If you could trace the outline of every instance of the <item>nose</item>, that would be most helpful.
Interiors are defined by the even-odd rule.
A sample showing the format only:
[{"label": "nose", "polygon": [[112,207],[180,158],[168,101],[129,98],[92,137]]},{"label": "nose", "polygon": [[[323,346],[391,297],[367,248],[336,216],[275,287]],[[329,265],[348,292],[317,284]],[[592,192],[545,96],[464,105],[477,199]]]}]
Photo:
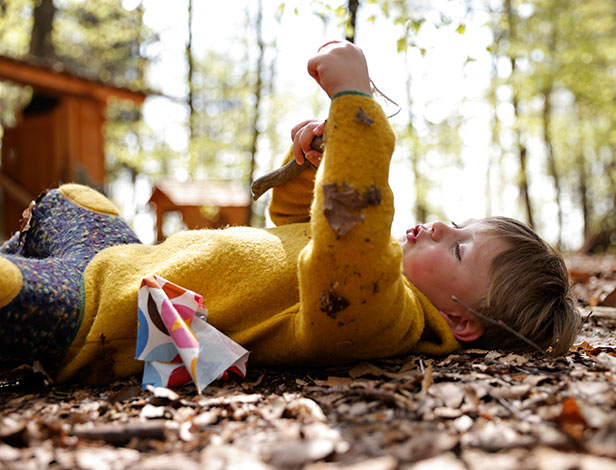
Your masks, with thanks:
[{"label": "nose", "polygon": [[431,236],[434,241],[438,242],[451,231],[454,230],[450,226],[442,222],[438,221],[432,224],[432,232]]}]

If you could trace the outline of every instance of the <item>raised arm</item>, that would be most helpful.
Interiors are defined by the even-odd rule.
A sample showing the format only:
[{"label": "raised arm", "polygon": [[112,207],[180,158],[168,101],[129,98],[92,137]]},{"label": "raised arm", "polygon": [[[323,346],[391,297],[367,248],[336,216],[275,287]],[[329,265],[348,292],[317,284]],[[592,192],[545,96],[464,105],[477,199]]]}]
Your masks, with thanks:
[{"label": "raised arm", "polygon": [[317,174],[311,217],[311,240],[301,254],[299,265],[301,312],[296,318],[296,334],[307,349],[303,354],[321,357],[323,362],[362,357],[376,357],[395,354],[408,349],[418,340],[423,328],[423,316],[418,315],[418,305],[411,305],[416,299],[409,295],[409,287],[401,272],[401,250],[397,241],[391,237],[390,230],[394,212],[392,193],[388,183],[390,159],[394,148],[394,134],[381,108],[371,97],[366,63],[360,49],[348,43],[336,43],[327,46],[309,62],[309,72],[333,99],[326,127],[327,139],[323,161]]}]

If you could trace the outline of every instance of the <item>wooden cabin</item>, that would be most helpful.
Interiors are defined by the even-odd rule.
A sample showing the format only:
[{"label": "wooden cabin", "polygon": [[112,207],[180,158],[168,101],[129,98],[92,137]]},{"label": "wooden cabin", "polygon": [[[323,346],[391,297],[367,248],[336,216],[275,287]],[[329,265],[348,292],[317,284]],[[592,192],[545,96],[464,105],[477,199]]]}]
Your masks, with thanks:
[{"label": "wooden cabin", "polygon": [[0,56],[0,79],[27,86],[32,87],[32,100],[20,113],[17,126],[4,129],[2,144],[0,179],[0,187],[3,193],[3,222],[0,231],[8,236],[19,229],[19,219],[24,208],[44,189],[54,187],[64,182],[76,182],[102,189],[105,181],[104,135],[105,109],[109,98],[124,99],[142,104],[146,97],[144,93],[110,85],[63,70],[56,64],[51,65],[25,60],[18,60]]},{"label": "wooden cabin", "polygon": [[155,184],[149,203],[154,206],[156,215],[156,230],[158,243],[164,239],[163,226],[165,215],[170,212],[177,212],[181,213],[183,223],[190,229],[211,228],[218,228],[230,225],[244,225],[246,220],[251,202],[250,196],[243,186],[228,182],[206,182],[202,183],[188,182],[183,182],[167,179],[163,179]]}]

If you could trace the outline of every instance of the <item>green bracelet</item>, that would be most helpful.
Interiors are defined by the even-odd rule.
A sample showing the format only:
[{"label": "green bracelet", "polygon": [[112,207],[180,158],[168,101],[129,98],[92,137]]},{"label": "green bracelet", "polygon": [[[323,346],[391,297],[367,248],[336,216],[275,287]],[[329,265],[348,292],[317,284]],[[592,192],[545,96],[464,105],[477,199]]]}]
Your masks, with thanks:
[{"label": "green bracelet", "polygon": [[371,95],[364,92],[352,90],[346,90],[338,92],[332,97],[332,101],[338,97],[346,95],[357,95],[364,96],[369,98],[373,98],[372,97]]}]

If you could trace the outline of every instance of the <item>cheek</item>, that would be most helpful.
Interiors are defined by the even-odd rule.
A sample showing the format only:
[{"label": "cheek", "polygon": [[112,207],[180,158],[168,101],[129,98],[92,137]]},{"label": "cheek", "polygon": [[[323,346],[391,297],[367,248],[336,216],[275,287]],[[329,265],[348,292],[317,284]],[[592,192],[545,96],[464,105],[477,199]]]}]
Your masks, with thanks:
[{"label": "cheek", "polygon": [[404,273],[417,287],[425,289],[426,284],[430,284],[438,272],[439,268],[432,256],[424,252],[415,252],[413,253],[407,253],[403,259],[403,269]]}]

